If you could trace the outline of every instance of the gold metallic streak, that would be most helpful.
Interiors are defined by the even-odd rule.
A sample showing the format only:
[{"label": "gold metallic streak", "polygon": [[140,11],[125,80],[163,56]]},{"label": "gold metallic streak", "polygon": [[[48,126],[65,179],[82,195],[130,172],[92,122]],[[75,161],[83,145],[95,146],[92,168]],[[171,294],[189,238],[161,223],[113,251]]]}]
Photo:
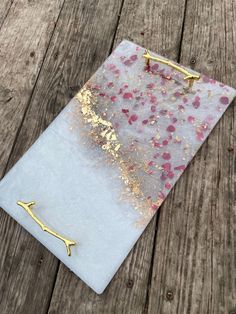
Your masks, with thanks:
[{"label": "gold metallic streak", "polygon": [[146,60],[146,63],[149,67],[150,63],[150,60],[157,62],[159,62],[168,66],[169,66],[182,73],[185,75],[184,80],[187,80],[189,85],[188,84],[188,88],[190,88],[192,87],[195,80],[199,80],[200,76],[199,75],[195,75],[191,73],[185,69],[174,63],[168,60],[157,57],[152,56],[148,50],[147,49],[143,55],[143,56]]},{"label": "gold metallic streak", "polygon": [[96,135],[103,141],[102,149],[107,151],[115,158],[118,156],[117,153],[121,146],[118,140],[114,129],[113,128],[112,123],[102,118],[97,114],[95,112],[92,108],[94,104],[94,95],[89,89],[83,88],[76,96],[82,106],[81,111],[83,115],[85,122],[91,124],[92,128],[97,130]]},{"label": "gold metallic streak", "polygon": [[[76,96],[76,98],[79,102],[81,106],[81,110],[85,123],[89,124],[92,128],[92,132],[90,133],[95,140],[95,142],[100,143],[103,150],[107,151],[112,158],[118,165],[121,173],[121,177],[126,186],[129,188],[131,195],[133,195],[140,200],[145,198],[141,189],[140,184],[136,176],[129,171],[129,162],[125,161],[120,150],[122,145],[121,144],[111,122],[106,120],[102,118],[94,111],[96,107],[97,103],[96,94],[88,88],[84,87]],[[142,208],[145,207],[143,203]]]},{"label": "gold metallic streak", "polygon": [[39,218],[33,213],[33,209],[32,208],[35,204],[35,202],[34,201],[27,203],[26,203],[22,201],[18,201],[17,204],[23,208],[41,228],[43,231],[47,232],[52,235],[61,240],[65,243],[68,256],[71,256],[71,250],[70,246],[72,246],[76,244],[76,242],[72,240],[68,240],[46,226],[45,226],[43,222],[39,220]]}]

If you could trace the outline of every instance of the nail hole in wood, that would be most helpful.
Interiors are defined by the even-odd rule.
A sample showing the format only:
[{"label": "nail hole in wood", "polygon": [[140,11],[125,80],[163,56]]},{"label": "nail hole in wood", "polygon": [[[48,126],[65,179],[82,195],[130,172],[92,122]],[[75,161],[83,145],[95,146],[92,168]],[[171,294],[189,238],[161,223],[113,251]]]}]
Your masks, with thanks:
[{"label": "nail hole in wood", "polygon": [[168,301],[172,301],[174,297],[174,295],[173,291],[169,290],[168,290],[166,294],[166,298]]},{"label": "nail hole in wood", "polygon": [[132,288],[134,283],[132,279],[129,279],[126,284],[128,288]]}]

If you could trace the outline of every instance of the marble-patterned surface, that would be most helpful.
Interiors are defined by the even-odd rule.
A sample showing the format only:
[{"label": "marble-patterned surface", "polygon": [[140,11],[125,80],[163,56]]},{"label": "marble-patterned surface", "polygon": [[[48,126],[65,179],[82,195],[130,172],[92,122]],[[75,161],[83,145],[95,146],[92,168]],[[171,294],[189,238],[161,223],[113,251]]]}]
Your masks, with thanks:
[{"label": "marble-patterned surface", "polygon": [[[142,56],[144,49],[127,41],[123,41],[74,98],[39,138],[36,142],[0,182],[0,205],[16,220],[94,290],[99,294],[103,291],[143,231],[150,220],[203,142],[235,96],[235,90],[204,75],[194,85],[192,91],[185,91],[186,84],[182,75],[173,71],[167,66],[151,62],[150,67],[146,67]],[[23,209],[16,204],[18,200],[29,201],[36,200],[35,214],[50,227],[67,237],[77,241],[77,245],[72,248],[72,256],[68,257],[63,243],[42,230]]]}]

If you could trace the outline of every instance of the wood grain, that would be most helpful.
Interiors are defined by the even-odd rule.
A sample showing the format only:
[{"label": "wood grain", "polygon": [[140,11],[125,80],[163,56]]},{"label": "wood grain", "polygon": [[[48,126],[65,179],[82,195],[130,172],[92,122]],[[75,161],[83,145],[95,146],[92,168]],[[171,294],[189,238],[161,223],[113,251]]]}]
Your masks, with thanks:
[{"label": "wood grain", "polygon": [[0,31],[0,62],[1,66],[0,77],[0,115],[1,119],[0,128],[0,145],[1,149],[0,154],[0,177],[2,175],[11,151],[17,131],[20,125],[32,93],[33,88],[42,64],[44,56],[46,51],[63,2],[63,0],[49,1],[40,0],[36,1],[18,0],[13,3],[10,10]]},{"label": "wood grain", "polygon": [[[236,168],[235,143],[235,108],[232,104],[179,181],[162,208],[158,225],[152,277],[149,295],[148,313],[236,313],[236,223],[235,180]],[[181,63],[186,64],[193,63],[195,69],[233,86],[236,86],[235,57],[236,37],[234,31],[236,25],[235,21],[236,7],[233,1],[202,1],[190,0],[187,5],[185,23],[181,51]]]},{"label": "wood grain", "polygon": [[[66,0],[63,6],[58,19],[42,65],[36,65],[41,69],[34,86],[27,89],[32,93],[27,109],[24,113],[24,120],[18,129],[17,135],[7,167],[9,169],[33,143],[40,134],[67,103],[72,96],[105,59],[109,53],[116,28],[115,20],[117,20],[121,2],[103,1],[96,3],[92,1],[76,1]],[[8,215],[1,211],[1,226],[0,241],[6,245],[0,245],[1,266],[0,286],[1,290],[0,299],[0,313],[46,313],[49,303],[59,263],[57,259],[36,240],[11,219]],[[9,137],[0,135],[5,144],[6,156],[9,151]],[[26,84],[30,75],[26,74],[21,85]],[[48,5],[44,8],[42,4],[38,7],[47,11]],[[42,34],[42,41],[45,41],[47,34]],[[28,20],[28,24],[25,28],[29,27],[32,21]],[[20,120],[19,111],[15,113]],[[29,51],[27,50],[26,58],[28,58]],[[101,18],[104,24],[99,24]],[[36,10],[35,15],[40,14]],[[25,104],[20,103],[21,108]],[[13,104],[10,110],[14,109]],[[21,93],[25,93],[25,88]]]},{"label": "wood grain", "polygon": [[[149,274],[152,262],[153,243],[155,232],[156,217],[152,221],[143,235],[114,278],[111,283],[102,295],[97,295],[86,286],[65,267],[61,264],[58,274],[49,311],[49,313],[134,313],[136,314],[145,312],[147,294],[149,282]],[[127,38],[147,47],[160,51],[164,54],[169,54],[173,59],[177,59],[180,44],[185,2],[181,0],[175,2],[169,1],[164,2],[162,1],[129,1],[124,2],[114,43],[115,47],[123,38]],[[171,7],[170,11],[166,12],[166,6]],[[179,14],[175,15],[177,9]]]},{"label": "wood grain", "polygon": [[[236,313],[236,236],[235,169],[236,165],[235,146],[235,108],[231,106],[166,200],[159,213],[152,221],[104,293],[98,296],[7,215],[4,211],[0,210],[0,272],[0,313],[64,313],[182,313]],[[9,1],[1,0],[0,7],[0,135],[0,175],[11,168],[61,110],[69,100],[105,59],[113,48],[124,38],[129,39],[161,54],[212,76],[232,86],[236,85],[235,53],[236,41],[235,25],[236,7],[233,0],[164,0],[101,0],[97,1],[87,0],[15,0]]]},{"label": "wood grain", "polygon": [[[15,0],[13,4],[9,0],[3,7],[4,1],[1,4],[1,18],[4,15],[5,20],[0,30],[0,62],[1,66],[0,77],[0,144],[1,148],[0,157],[0,177],[4,174],[5,170],[15,139],[23,118],[42,64],[52,33],[63,3],[62,1],[35,1]],[[25,243],[18,241],[20,237],[24,237],[27,233],[18,225],[1,209],[0,216],[0,240],[2,244],[0,247],[0,254],[1,258],[0,263],[1,274],[0,279],[0,313],[21,313],[22,308],[20,304],[25,303],[31,304],[29,307],[36,309],[37,305],[35,301],[37,297],[41,299],[41,305],[42,310],[47,306],[50,295],[50,285],[47,281],[43,281],[44,275],[48,268],[51,269],[53,263],[56,268],[57,262],[55,258],[50,260],[47,264],[41,264],[46,254],[42,247],[37,243],[33,246],[29,239],[25,237]],[[38,290],[33,292],[29,287],[31,283],[42,282]],[[34,257],[30,261],[29,255]],[[35,274],[31,271],[36,268]],[[48,279],[52,276],[49,272]]]},{"label": "wood grain", "polygon": [[9,12],[11,7],[14,0],[8,1],[10,0],[1,0],[0,5],[0,30],[2,25],[3,25],[4,21],[6,18]]}]

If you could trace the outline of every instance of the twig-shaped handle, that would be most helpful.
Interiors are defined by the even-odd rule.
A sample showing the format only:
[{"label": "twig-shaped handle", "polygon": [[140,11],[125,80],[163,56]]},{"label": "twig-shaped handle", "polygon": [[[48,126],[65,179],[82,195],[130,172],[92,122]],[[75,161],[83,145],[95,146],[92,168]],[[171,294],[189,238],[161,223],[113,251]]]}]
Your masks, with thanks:
[{"label": "twig-shaped handle", "polygon": [[61,240],[65,243],[68,256],[71,256],[71,250],[70,246],[72,246],[76,244],[76,242],[72,240],[67,239],[63,237],[56,232],[45,226],[43,222],[41,222],[37,216],[33,213],[33,208],[32,208],[35,204],[35,202],[34,201],[27,203],[26,203],[22,201],[18,201],[17,204],[23,208],[41,228],[43,231],[47,232],[52,235]]},{"label": "twig-shaped handle", "polygon": [[150,60],[157,62],[159,62],[168,66],[169,66],[182,73],[185,75],[184,80],[187,80],[189,84],[189,88],[192,87],[193,84],[195,80],[199,80],[200,76],[199,75],[195,75],[191,73],[185,69],[174,63],[168,60],[157,57],[152,56],[148,50],[147,49],[143,55],[143,56],[146,60],[146,63],[149,67],[150,63]]}]

